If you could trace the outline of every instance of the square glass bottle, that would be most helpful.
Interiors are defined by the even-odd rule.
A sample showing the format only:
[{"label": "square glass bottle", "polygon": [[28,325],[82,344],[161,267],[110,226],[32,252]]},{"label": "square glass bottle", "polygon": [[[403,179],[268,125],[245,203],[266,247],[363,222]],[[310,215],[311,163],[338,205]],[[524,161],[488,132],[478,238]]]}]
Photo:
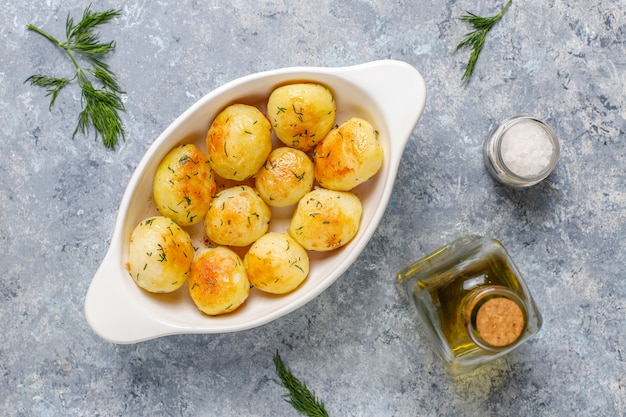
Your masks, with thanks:
[{"label": "square glass bottle", "polygon": [[536,334],[541,329],[542,319],[530,292],[506,250],[499,241],[475,235],[464,235],[449,244],[420,260],[399,271],[397,278],[399,284],[405,291],[435,351],[453,374],[468,372],[487,362],[503,356]]}]

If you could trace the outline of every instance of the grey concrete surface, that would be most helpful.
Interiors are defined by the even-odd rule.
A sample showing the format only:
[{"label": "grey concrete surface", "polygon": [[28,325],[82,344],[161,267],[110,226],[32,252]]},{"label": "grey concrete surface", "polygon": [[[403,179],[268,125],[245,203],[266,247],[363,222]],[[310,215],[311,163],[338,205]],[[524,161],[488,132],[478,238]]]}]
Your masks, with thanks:
[{"label": "grey concrete surface", "polygon": [[[67,87],[50,112],[44,90],[23,83],[27,76],[39,72],[63,74],[72,68],[64,55],[25,27],[30,22],[62,37],[67,13],[78,19],[89,2],[65,0],[30,2],[8,0],[0,17],[0,156],[0,408],[5,416],[292,416],[299,415],[281,397],[285,390],[276,383],[272,356],[278,351],[287,365],[324,401],[330,416],[624,416],[626,406],[626,0],[516,0],[490,34],[471,81],[464,87],[460,79],[470,51],[453,49],[469,28],[457,18],[467,10],[483,15],[496,14],[505,0],[388,1],[364,0],[290,2],[284,1],[95,1],[92,9],[121,8],[123,15],[100,30],[102,38],[117,40],[117,51],[106,59],[124,87],[126,140],[113,152],[92,137],[72,136],[81,100],[76,86]],[[92,333],[82,311],[87,288],[110,243],[118,205],[129,178],[145,151],[164,128],[201,96],[228,81],[253,72],[295,65],[342,66],[387,58],[402,60],[414,65],[425,77],[429,95],[426,110],[407,146],[389,206],[369,245],[351,268],[329,289],[304,307],[261,328],[231,334],[171,336],[133,345],[111,345]],[[533,292],[545,320],[540,335],[514,352],[468,376],[451,378],[429,348],[393,281],[396,270],[466,232],[499,238],[508,249]],[[557,130],[563,154],[555,172],[544,182],[528,190],[514,190],[493,182],[482,162],[482,140],[493,124],[518,113],[540,117]]]}]

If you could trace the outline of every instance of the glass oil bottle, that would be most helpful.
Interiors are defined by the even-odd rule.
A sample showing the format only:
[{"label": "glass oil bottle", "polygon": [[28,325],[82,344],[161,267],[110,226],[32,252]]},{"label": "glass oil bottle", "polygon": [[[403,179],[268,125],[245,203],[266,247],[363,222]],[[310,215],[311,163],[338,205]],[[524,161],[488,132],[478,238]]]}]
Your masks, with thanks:
[{"label": "glass oil bottle", "polygon": [[530,292],[502,244],[496,240],[467,234],[400,271],[397,277],[399,285],[404,288],[420,322],[435,351],[453,374],[468,372],[487,362],[503,356],[537,333],[542,326],[542,319]]}]

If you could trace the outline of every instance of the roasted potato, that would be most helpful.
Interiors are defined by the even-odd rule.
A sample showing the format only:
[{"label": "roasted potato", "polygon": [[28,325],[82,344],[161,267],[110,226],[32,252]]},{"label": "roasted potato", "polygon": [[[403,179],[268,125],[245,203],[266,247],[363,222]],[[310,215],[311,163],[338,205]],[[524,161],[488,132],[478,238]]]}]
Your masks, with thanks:
[{"label": "roasted potato", "polygon": [[376,131],[368,121],[360,118],[351,118],[336,128],[332,129],[322,142],[318,143],[314,152],[315,176],[319,184],[325,188],[342,191],[348,191],[368,180],[376,174],[382,166],[384,154],[383,148],[378,139]]},{"label": "roasted potato", "polygon": [[299,286],[307,277],[309,270],[309,258],[306,250],[288,235],[283,233],[269,232],[256,241],[250,248],[246,254],[243,261],[249,279],[252,285],[262,291],[275,294],[284,294],[290,292]]},{"label": "roasted potato", "polygon": [[307,152],[326,136],[335,123],[336,111],[336,105],[332,93],[323,85],[312,83],[299,83],[285,85],[277,88],[272,92],[268,100],[267,108],[268,116],[275,134],[285,145]]},{"label": "roasted potato", "polygon": [[260,110],[253,106],[241,104],[234,104],[224,109],[213,121],[208,131],[206,139],[207,151],[210,165],[217,175],[225,179],[241,181],[251,177],[261,168],[272,149],[271,125],[266,117]]},{"label": "roasted potato", "polygon": [[228,188],[218,193],[212,200],[206,216],[204,225],[206,236],[212,241],[220,245],[235,246],[241,247],[251,244],[267,232],[271,218],[271,210],[252,187],[245,185]]},{"label": "roasted potato", "polygon": [[288,232],[297,242],[307,250],[322,251],[331,251],[347,244],[358,233],[362,212],[362,205],[358,197],[351,193],[317,188],[304,196],[298,204],[291,220]]},{"label": "roasted potato", "polygon": [[163,159],[157,167],[153,181],[153,193],[156,206],[161,214],[170,218],[182,226],[192,225],[200,222],[204,218],[212,197],[216,191],[216,183],[206,155],[195,144],[185,144],[173,148]]},{"label": "roasted potato", "polygon": [[208,249],[198,255],[192,265],[188,284],[191,297],[199,310],[208,315],[218,315],[230,312],[238,308],[248,297],[250,289],[250,284],[242,261],[238,255],[230,249],[221,246]]},{"label": "roasted potato", "polygon": [[163,216],[153,216],[139,223],[130,235],[129,249],[127,267],[131,276],[138,286],[150,292],[157,293],[171,292],[181,287],[187,278],[194,258],[194,248],[188,233],[170,218]]},{"label": "roasted potato", "polygon": [[255,177],[255,186],[261,197],[267,204],[273,207],[284,207],[296,204],[304,195],[312,189],[315,177],[313,161],[305,153],[297,149],[288,147],[281,147],[273,150],[264,164]]}]

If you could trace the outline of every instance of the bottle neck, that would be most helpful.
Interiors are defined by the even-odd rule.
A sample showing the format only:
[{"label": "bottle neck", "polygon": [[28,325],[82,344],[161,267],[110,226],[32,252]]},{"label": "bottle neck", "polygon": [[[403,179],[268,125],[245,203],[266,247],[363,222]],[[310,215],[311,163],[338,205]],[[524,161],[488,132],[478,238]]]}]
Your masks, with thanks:
[{"label": "bottle neck", "polygon": [[526,326],[527,316],[525,305],[518,295],[506,287],[492,286],[481,289],[468,298],[463,311],[463,320],[469,336],[476,345],[485,350],[497,352],[513,345],[520,339]]}]

